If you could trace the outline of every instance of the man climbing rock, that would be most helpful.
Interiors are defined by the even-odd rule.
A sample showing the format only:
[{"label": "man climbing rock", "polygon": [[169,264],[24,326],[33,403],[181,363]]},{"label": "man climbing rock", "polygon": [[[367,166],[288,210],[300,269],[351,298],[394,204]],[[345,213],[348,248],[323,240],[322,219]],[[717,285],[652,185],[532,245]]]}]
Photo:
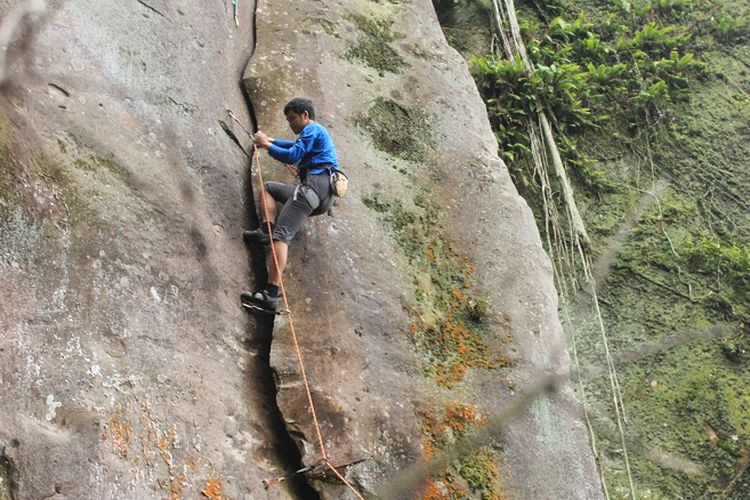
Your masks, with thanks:
[{"label": "man climbing rock", "polygon": [[[287,261],[288,246],[308,217],[327,213],[333,202],[330,175],[339,168],[336,150],[327,129],[315,121],[315,113],[312,101],[304,98],[295,98],[286,104],[283,111],[291,129],[299,137],[293,142],[270,137],[259,130],[255,135],[254,143],[257,147],[267,149],[270,156],[282,163],[296,165],[299,182],[296,186],[275,182],[265,182],[261,202],[266,208],[261,210],[262,223],[260,228],[242,233],[246,244],[269,244],[273,239],[273,254],[268,257],[268,279],[265,288],[254,293],[242,292],[241,299],[262,309],[272,311],[279,305],[279,288],[281,277]],[[277,209],[277,202],[283,205],[279,213]],[[269,222],[271,223],[271,235],[268,234]]]}]

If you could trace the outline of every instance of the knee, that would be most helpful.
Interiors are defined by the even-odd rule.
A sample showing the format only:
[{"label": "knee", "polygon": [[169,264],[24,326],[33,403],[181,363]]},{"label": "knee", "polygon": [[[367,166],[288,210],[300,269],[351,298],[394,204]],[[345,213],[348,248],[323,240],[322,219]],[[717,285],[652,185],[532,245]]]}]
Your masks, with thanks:
[{"label": "knee", "polygon": [[294,237],[296,232],[288,228],[283,225],[277,224],[273,229],[272,234],[272,238],[274,242],[281,243],[288,246],[291,241]]}]

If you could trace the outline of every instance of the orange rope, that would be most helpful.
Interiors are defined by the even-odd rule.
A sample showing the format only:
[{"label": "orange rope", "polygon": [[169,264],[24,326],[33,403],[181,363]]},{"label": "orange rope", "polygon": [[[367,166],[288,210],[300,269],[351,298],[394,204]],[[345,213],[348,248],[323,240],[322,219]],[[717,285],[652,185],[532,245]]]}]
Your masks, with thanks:
[{"label": "orange rope", "polygon": [[342,481],[347,487],[351,491],[361,500],[365,500],[360,493],[342,476],[330,462],[326,458],[326,464],[338,479]]},{"label": "orange rope", "polygon": [[275,251],[271,228],[271,222],[268,216],[268,209],[265,204],[264,185],[257,146],[253,145],[253,156],[257,170],[261,189],[261,201],[262,215],[265,220],[267,225],[271,249],[275,267],[279,274],[279,286],[283,299],[285,308],[288,312],[290,329],[300,371],[303,381],[317,437],[321,452],[322,458],[332,471],[360,500],[364,500],[360,493],[329,463],[321,432],[308,381],[302,358],[290,308],[288,302],[281,273]]},{"label": "orange rope", "polygon": [[[308,382],[301,355],[291,313],[289,315],[289,323],[296,354],[304,384],[319,444],[323,458],[326,460],[327,456],[320,429]],[[276,269],[279,270],[279,266],[275,251],[274,241],[272,236],[271,223],[268,216],[268,209],[265,203],[264,191],[261,191],[261,202],[263,217],[266,221],[270,241],[271,251]],[[265,189],[263,180],[258,151],[257,147],[253,145],[253,153],[258,173],[261,190]],[[284,286],[283,279],[280,279],[280,288],[284,303],[285,308],[290,311],[288,302]]]}]

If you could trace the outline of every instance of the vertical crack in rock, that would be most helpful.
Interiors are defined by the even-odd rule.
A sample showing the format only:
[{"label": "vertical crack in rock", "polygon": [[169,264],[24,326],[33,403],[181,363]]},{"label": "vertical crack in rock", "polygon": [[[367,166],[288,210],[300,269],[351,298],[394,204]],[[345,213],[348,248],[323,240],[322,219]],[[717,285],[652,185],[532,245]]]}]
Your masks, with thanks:
[{"label": "vertical crack in rock", "polygon": [[15,483],[17,482],[17,478],[15,477],[16,471],[11,460],[6,456],[4,446],[0,451],[0,500],[14,500],[18,497],[15,492]]},{"label": "vertical crack in rock", "polygon": [[[273,319],[259,318],[257,322],[256,338],[248,341],[247,347],[258,352],[257,361],[249,372],[249,376],[254,384],[258,385],[261,390],[261,403],[264,415],[264,421],[267,427],[266,439],[269,447],[269,458],[278,463],[283,470],[282,474],[287,475],[304,467],[300,450],[289,432],[276,400],[277,388],[273,370],[270,365],[270,353],[273,331]],[[306,481],[304,476],[300,475],[292,478],[286,483],[290,493],[301,499],[320,499],[319,495]]]},{"label": "vertical crack in rock", "polygon": [[[267,426],[267,441],[270,448],[269,457],[282,467],[286,475],[303,468],[301,451],[290,433],[276,400],[277,390],[275,375],[270,364],[270,352],[273,339],[274,317],[257,316],[255,338],[248,340],[247,347],[258,352],[257,362],[249,372],[252,382],[260,386],[265,419]],[[286,482],[289,492],[301,499],[319,500],[320,496],[306,480],[304,476],[298,474]],[[250,170],[245,179],[245,190],[247,194],[245,202],[247,224],[257,226],[260,220],[257,212]],[[257,285],[265,284],[266,271],[265,266],[265,250],[258,248],[250,249],[250,264]],[[240,85],[253,127],[253,131],[257,130],[257,118],[250,95],[240,76]],[[253,46],[247,65],[253,57],[257,43],[256,17],[257,1],[253,4],[252,31]]]}]

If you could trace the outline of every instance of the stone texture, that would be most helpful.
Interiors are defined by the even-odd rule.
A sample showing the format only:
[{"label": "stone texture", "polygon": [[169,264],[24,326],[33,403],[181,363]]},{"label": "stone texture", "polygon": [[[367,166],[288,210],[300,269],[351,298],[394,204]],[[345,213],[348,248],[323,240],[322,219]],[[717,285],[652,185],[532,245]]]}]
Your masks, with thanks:
[{"label": "stone texture", "polygon": [[[0,256],[0,380],[0,436],[7,456],[17,477],[15,498],[45,498],[57,494],[70,498],[165,498],[170,494],[197,499],[210,478],[218,480],[228,498],[256,498],[264,491],[260,480],[287,472],[277,459],[269,421],[271,399],[259,379],[262,369],[254,322],[240,309],[237,292],[248,285],[248,257],[240,236],[247,219],[244,203],[247,161],[217,126],[229,108],[248,121],[239,78],[253,47],[252,4],[241,1],[239,30],[222,2],[80,1],[50,2],[46,15],[37,21],[25,55],[16,42],[10,67],[12,79],[2,101],[3,142],[11,151],[13,175],[6,175]],[[271,492],[271,498],[287,498],[290,492],[281,487]]]},{"label": "stone texture", "polygon": [[[364,491],[376,492],[400,469],[424,456],[423,416],[453,400],[471,404],[486,417],[497,413],[516,391],[530,387],[538,367],[564,373],[568,365],[548,259],[543,253],[530,211],[516,192],[500,159],[482,104],[462,60],[446,45],[429,1],[320,0],[300,2],[258,1],[257,28],[253,30],[253,3],[240,0],[240,28],[234,26],[230,2],[107,1],[52,2],[26,43],[11,46],[11,82],[2,95],[0,129],[1,193],[0,298],[0,443],[17,498],[198,498],[209,480],[218,480],[226,498],[301,497],[310,493],[280,485],[264,493],[260,480],[288,472],[293,465],[274,428],[278,423],[264,355],[266,319],[251,320],[238,306],[237,292],[263,277],[247,272],[260,266],[262,255],[247,253],[239,236],[254,214],[246,160],[217,126],[229,107],[247,123],[249,118],[239,82],[257,36],[258,48],[243,76],[260,127],[271,135],[290,137],[280,108],[291,96],[308,95],[317,103],[320,121],[331,130],[352,183],[352,193],[335,208],[336,218],[318,217],[292,245],[286,283],[326,447],[333,464],[368,458],[347,473]],[[409,334],[416,308],[414,267],[379,214],[362,201],[376,194],[414,208],[416,195],[428,196],[438,212],[434,232],[476,268],[475,287],[487,298],[497,333],[492,345],[516,362],[511,369],[472,369],[451,389],[437,385]],[[540,401],[506,430],[501,469],[509,498],[599,498],[599,486],[575,399],[567,384],[556,394]],[[276,320],[271,358],[279,386],[278,403],[288,429],[300,445],[305,464],[320,456],[284,316]],[[382,125],[366,117],[379,102],[396,118],[407,109],[406,127],[417,119],[416,141],[383,148]],[[343,487],[321,480],[314,485],[324,498],[350,497]],[[362,20],[389,19],[392,37],[382,37]],[[260,158],[270,178],[285,179],[284,171],[263,153]],[[392,49],[401,64],[377,67]],[[401,131],[384,130],[391,139]],[[500,342],[509,332],[512,344]]]}]

